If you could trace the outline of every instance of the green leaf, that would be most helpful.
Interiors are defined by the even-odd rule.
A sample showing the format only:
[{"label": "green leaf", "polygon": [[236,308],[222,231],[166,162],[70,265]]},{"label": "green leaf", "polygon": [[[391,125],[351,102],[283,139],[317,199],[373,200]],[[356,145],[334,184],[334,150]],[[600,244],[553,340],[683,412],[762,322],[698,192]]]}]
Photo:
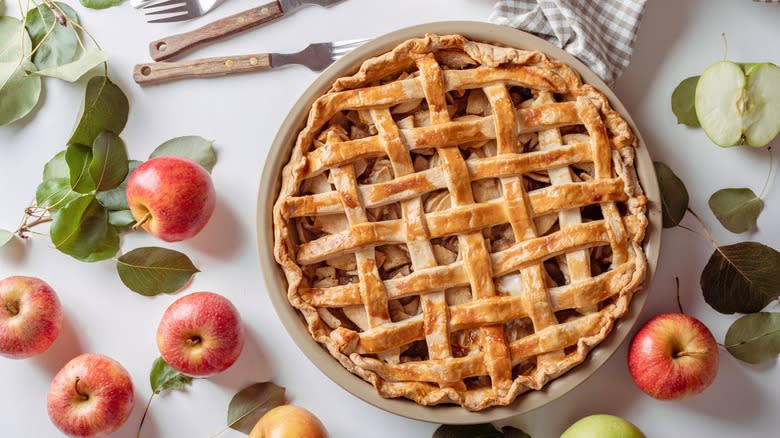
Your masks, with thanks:
[{"label": "green leaf", "polygon": [[661,162],[655,161],[654,165],[661,193],[663,228],[670,228],[678,225],[682,220],[688,207],[689,199],[688,192],[684,184],[668,166]]},{"label": "green leaf", "polygon": [[150,385],[154,394],[158,394],[164,390],[179,390],[192,383],[192,377],[186,376],[173,369],[164,359],[158,357],[153,363],[150,373]]},{"label": "green leaf", "polygon": [[726,349],[736,358],[747,363],[758,364],[774,359],[780,354],[780,313],[759,312],[743,316],[735,321],[727,331],[725,339]]},{"label": "green leaf", "polygon": [[95,190],[102,191],[113,189],[119,186],[128,175],[128,158],[124,142],[114,133],[107,131],[103,131],[98,136],[93,144],[92,151],[93,155],[89,167],[89,172],[92,179],[95,183]]},{"label": "green leaf", "polygon": [[76,126],[68,144],[92,145],[99,133],[103,131],[109,131],[119,135],[126,125],[129,112],[129,101],[121,89],[104,76],[97,76],[90,79],[87,85],[85,94],[84,105]]},{"label": "green leaf", "polygon": [[505,438],[531,438],[531,436],[522,430],[515,428],[511,426],[506,426],[501,429]]},{"label": "green leaf", "polygon": [[13,239],[14,235],[14,233],[10,231],[2,229],[0,229],[0,247],[4,246],[5,245]]},{"label": "green leaf", "polygon": [[76,30],[71,23],[79,23],[78,17],[75,11],[66,4],[59,2],[53,3],[60,8],[67,18],[65,27],[59,23],[52,10],[44,4],[28,11],[26,19],[26,28],[32,40],[33,46],[38,48],[33,57],[33,61],[38,69],[49,69],[70,63],[76,59],[80,49]]},{"label": "green leaf", "polygon": [[717,247],[711,256],[702,273],[700,282],[705,301],[717,311],[725,314],[758,312],[780,295],[780,253],[772,248],[757,242],[742,242],[736,244]]},{"label": "green leaf", "polygon": [[61,178],[65,178],[69,179],[70,175],[69,168],[66,159],[66,149],[59,152],[50,160],[44,165],[43,180]]},{"label": "green leaf", "polygon": [[213,148],[213,142],[205,139],[199,136],[183,136],[166,141],[155,149],[150,156],[151,159],[160,156],[176,156],[186,158],[196,162],[203,166],[207,171],[211,172],[216,162],[216,155]]},{"label": "green leaf", "polygon": [[278,386],[271,382],[264,382],[251,385],[243,389],[234,395],[229,404],[227,416],[227,426],[235,430],[248,434],[263,415],[272,409],[285,404],[285,388]]},{"label": "green leaf", "polygon": [[27,115],[36,105],[40,96],[41,86],[40,77],[30,76],[26,72],[36,70],[35,65],[25,57],[31,52],[31,39],[25,30],[22,22],[12,17],[0,17],[0,125],[9,124]]},{"label": "green leaf", "polygon": [[128,172],[127,176],[118,187],[111,190],[103,191],[97,193],[97,198],[102,205],[112,211],[128,210],[129,208],[126,197],[126,188],[128,179],[132,173],[142,162],[135,160],[130,160],[128,163]]},{"label": "green leaf", "polygon": [[4,0],[0,0],[0,15],[3,15],[5,12],[5,5]]},{"label": "green leaf", "polygon": [[120,242],[117,228],[109,224],[104,237],[87,257],[80,259],[81,261],[88,262],[94,262],[106,260],[113,258],[118,253]]},{"label": "green leaf", "polygon": [[[32,49],[32,42],[21,21],[12,17],[0,16],[0,63],[7,62],[11,62],[18,63],[22,58],[30,53]],[[22,37],[21,41],[18,39]]]},{"label": "green leaf", "polygon": [[26,74],[30,71],[35,71],[35,66],[28,60],[21,61],[0,62],[0,125],[5,125],[13,122],[23,117],[32,111],[40,98],[41,86],[40,77]]},{"label": "green leaf", "polygon": [[757,219],[763,209],[763,201],[755,195],[751,189],[747,188],[729,188],[719,190],[712,195],[709,200],[709,206],[716,217],[725,228],[734,233],[741,233],[749,231],[755,228]]},{"label": "green leaf", "polygon": [[84,75],[95,67],[107,61],[107,55],[101,50],[94,48],[89,48],[85,53],[73,62],[49,68],[43,69],[32,73],[37,75],[57,78],[69,82],[74,82],[78,80]]},{"label": "green leaf", "polygon": [[[511,437],[516,436],[523,437],[523,435],[516,435],[514,428],[504,428],[504,431],[499,431],[490,423],[466,425],[442,425],[433,433],[433,438],[502,438],[508,436]],[[507,429],[509,430],[507,435]]]},{"label": "green leaf", "polygon": [[157,247],[144,247],[135,249],[119,257],[117,264],[117,270],[122,281],[129,289],[146,296],[175,292],[182,288],[198,270],[186,255],[173,250]]},{"label": "green leaf", "polygon": [[84,6],[88,8],[95,9],[105,9],[119,4],[124,0],[80,0],[80,3]]},{"label": "green leaf", "polygon": [[65,158],[69,168],[71,188],[80,193],[88,193],[95,190],[95,183],[89,172],[89,166],[92,160],[92,152],[91,148],[81,145],[76,144],[68,146],[66,151]]},{"label": "green leaf", "polygon": [[45,179],[36,189],[36,206],[46,208],[51,211],[55,211],[65,206],[75,199],[82,195],[74,191],[71,187],[69,179],[63,178]]},{"label": "green leaf", "polygon": [[136,222],[130,210],[120,210],[116,211],[109,211],[109,223],[116,227],[123,228],[131,225]]},{"label": "green leaf", "polygon": [[694,107],[696,86],[700,76],[693,76],[685,79],[676,87],[671,96],[671,104],[672,110],[677,118],[678,123],[693,127],[701,127]]},{"label": "green leaf", "polygon": [[83,195],[57,211],[53,215],[53,220],[50,231],[52,241],[55,247],[62,252],[82,261],[92,262],[111,258],[117,253],[119,246],[119,239],[115,228],[108,224],[108,212],[97,201],[93,195]]}]

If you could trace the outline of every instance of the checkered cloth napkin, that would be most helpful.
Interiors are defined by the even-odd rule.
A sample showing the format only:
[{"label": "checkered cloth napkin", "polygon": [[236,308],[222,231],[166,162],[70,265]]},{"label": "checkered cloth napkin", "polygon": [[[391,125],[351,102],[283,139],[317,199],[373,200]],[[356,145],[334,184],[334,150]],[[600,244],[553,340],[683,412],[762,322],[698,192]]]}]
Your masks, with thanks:
[{"label": "checkered cloth napkin", "polygon": [[532,33],[565,50],[578,58],[587,65],[607,83],[612,84],[629,64],[635,38],[646,0],[499,0],[488,20],[494,23],[510,26]]}]

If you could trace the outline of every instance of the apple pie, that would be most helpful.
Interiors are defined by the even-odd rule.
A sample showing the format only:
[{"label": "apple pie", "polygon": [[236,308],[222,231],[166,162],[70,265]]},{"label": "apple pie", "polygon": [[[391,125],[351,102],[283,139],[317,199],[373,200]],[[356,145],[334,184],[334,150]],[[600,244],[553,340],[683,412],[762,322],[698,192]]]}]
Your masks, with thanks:
[{"label": "apple pie", "polygon": [[647,226],[646,199],[634,168],[636,137],[626,121],[610,105],[607,98],[566,65],[541,53],[471,41],[460,35],[430,35],[406,41],[385,54],[366,60],[354,75],[335,80],[331,89],[314,102],[283,172],[280,193],[273,210],[276,259],[287,277],[289,303],[301,312],[314,339],[324,346],[346,369],[366,380],[384,397],[405,397],[423,405],[458,404],[471,411],[512,403],[520,393],[537,389],[579,364],[609,334],[616,321],[626,313],[633,294],[640,288],[648,268],[642,244]]}]

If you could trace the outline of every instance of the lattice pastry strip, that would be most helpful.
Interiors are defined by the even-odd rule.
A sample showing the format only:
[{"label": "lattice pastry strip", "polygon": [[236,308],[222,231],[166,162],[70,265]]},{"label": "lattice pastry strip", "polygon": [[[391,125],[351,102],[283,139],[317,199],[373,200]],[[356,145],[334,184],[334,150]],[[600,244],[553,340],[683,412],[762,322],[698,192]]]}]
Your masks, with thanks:
[{"label": "lattice pastry strip", "polygon": [[[508,292],[519,294],[522,298],[523,306],[527,309],[536,332],[557,324],[558,322],[551,308],[543,273],[543,267],[541,263],[520,270],[522,289]],[[515,132],[515,114],[508,91],[504,84],[486,86],[484,91],[493,109],[497,135],[496,139],[498,156],[520,153]],[[527,195],[522,183],[522,175],[501,178],[503,195],[507,210],[515,214],[510,213],[510,222],[516,240],[527,240],[537,237],[532,210],[527,200]],[[537,357],[537,366],[545,368],[547,363],[557,363],[563,358],[563,351],[552,351]]]},{"label": "lattice pastry strip", "polygon": [[[412,266],[415,270],[435,267],[437,263],[428,236],[422,204],[418,197],[401,202],[402,216],[407,245],[410,255]],[[425,315],[435,315],[436,318],[426,318],[425,337],[430,359],[440,359],[452,357],[449,340],[450,333],[446,318],[447,312],[447,306],[444,290],[421,295],[420,304]],[[371,110],[371,117],[384,144],[396,178],[409,174],[414,173],[413,165],[408,151],[403,143],[390,113],[387,109]],[[453,386],[462,390],[466,388],[461,382],[447,382],[444,386]]]},{"label": "lattice pastry strip", "polygon": [[[583,281],[591,277],[589,250],[585,249],[578,251],[567,253],[565,257],[571,283]],[[558,128],[538,132],[539,150],[550,150],[565,144]],[[561,210],[558,214],[558,220],[561,228],[565,228],[582,223],[581,213],[579,207],[566,210]],[[552,185],[568,184],[573,182],[570,166],[554,168],[548,170]],[[535,105],[549,104],[555,101],[549,92],[540,92]],[[588,309],[579,309],[584,312],[589,311],[596,311],[595,307]]]},{"label": "lattice pastry strip", "polygon": [[[355,255],[362,305],[344,308],[345,313],[354,315],[353,321],[365,330],[392,322],[389,315],[387,296],[377,270],[376,257],[374,248],[363,248],[355,252]],[[331,174],[333,181],[342,203],[346,217],[350,227],[367,221],[366,213],[361,204],[356,184],[353,165],[349,164],[332,170]],[[399,359],[398,348],[380,352],[380,357],[391,363],[397,363]],[[333,130],[327,133],[327,143],[338,141],[339,137],[344,135]]]},{"label": "lattice pastry strip", "polygon": [[[478,232],[458,233],[459,248],[463,255],[466,273],[469,280],[472,296],[475,300],[495,296],[495,287],[492,280],[491,264],[482,234]],[[500,392],[506,391],[511,381],[511,368],[503,328],[499,326],[486,326],[479,329],[481,348],[485,355],[485,364],[494,389]],[[430,114],[432,125],[449,122],[450,118],[447,109],[441,69],[431,54],[418,59],[417,64]],[[441,165],[447,177],[447,185],[454,206],[468,206],[474,203],[467,167],[458,149],[454,147],[438,147],[437,151],[442,161]]]},{"label": "lattice pastry strip", "polygon": [[[280,195],[274,207],[275,254],[288,279],[290,303],[303,313],[313,337],[351,371],[374,385],[384,397],[406,397],[423,404],[458,403],[470,410],[508,404],[524,391],[538,388],[583,361],[587,352],[607,336],[616,320],[624,314],[647,269],[641,244],[646,226],[644,199],[633,168],[633,133],[603,95],[581,81],[574,71],[542,54],[472,42],[460,36],[428,36],[403,43],[389,53],[367,61],[354,76],[342,78],[314,104],[284,173]],[[352,258],[356,261],[354,271],[343,262]]]}]

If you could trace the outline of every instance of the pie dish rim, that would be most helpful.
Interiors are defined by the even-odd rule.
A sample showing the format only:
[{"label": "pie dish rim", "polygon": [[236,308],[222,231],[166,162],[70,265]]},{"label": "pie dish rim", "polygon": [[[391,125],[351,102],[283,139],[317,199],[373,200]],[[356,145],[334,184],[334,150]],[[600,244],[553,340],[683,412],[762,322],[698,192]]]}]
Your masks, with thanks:
[{"label": "pie dish rim", "polygon": [[[412,26],[377,37],[339,60],[322,72],[297,100],[280,127],[271,147],[263,169],[258,193],[257,216],[257,246],[266,287],[276,312],[291,337],[308,358],[333,381],[352,394],[372,405],[401,416],[435,423],[466,424],[499,420],[536,409],[564,395],[589,377],[615,352],[628,335],[645,303],[657,262],[660,247],[661,225],[660,196],[651,159],[637,127],[624,107],[611,90],[591,71],[573,56],[535,36],[516,29],[487,23],[467,21],[443,21]],[[607,97],[611,105],[627,122],[637,137],[636,160],[637,173],[648,201],[648,226],[643,247],[648,263],[647,276],[641,289],[634,295],[628,312],[616,323],[612,333],[590,352],[584,362],[547,384],[543,390],[524,393],[508,406],[493,406],[480,411],[469,411],[459,406],[424,406],[406,399],[387,399],[378,394],[372,386],[345,368],[310,335],[302,315],[287,301],[285,277],[273,256],[273,230],[272,207],[278,196],[282,169],[288,160],[298,133],[304,125],[313,101],[328,90],[335,79],[355,72],[365,59],[388,51],[405,40],[423,36],[427,33],[459,34],[469,39],[524,49],[541,51],[551,57],[567,64],[581,75],[584,82],[594,86]]]}]

